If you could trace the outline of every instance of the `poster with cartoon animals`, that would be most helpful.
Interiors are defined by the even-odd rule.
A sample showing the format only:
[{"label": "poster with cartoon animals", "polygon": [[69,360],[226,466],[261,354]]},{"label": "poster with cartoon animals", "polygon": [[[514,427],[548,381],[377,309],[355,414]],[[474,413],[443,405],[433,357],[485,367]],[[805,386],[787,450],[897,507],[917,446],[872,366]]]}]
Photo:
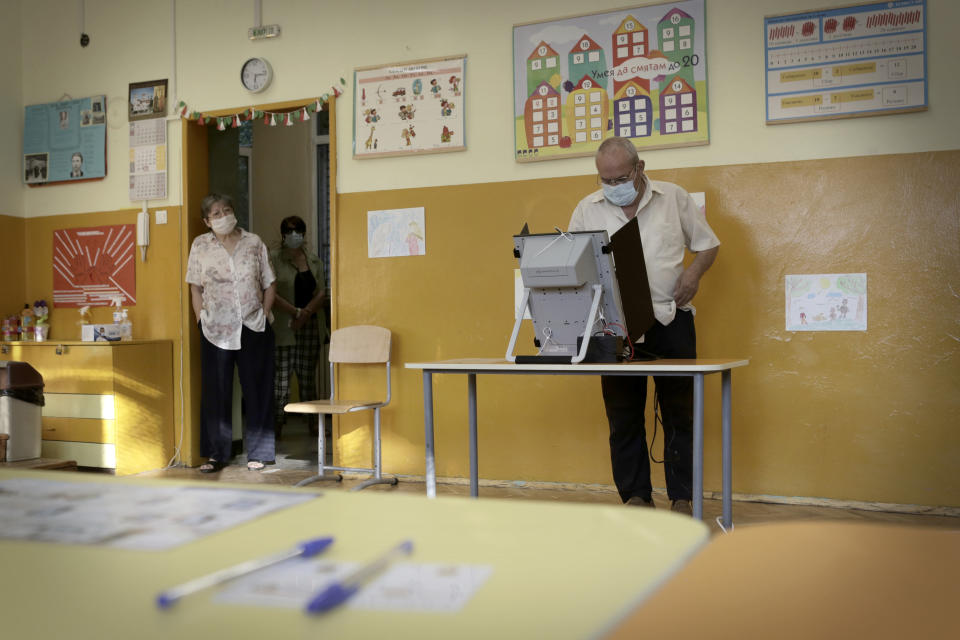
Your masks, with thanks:
[{"label": "poster with cartoon animals", "polygon": [[867,327],[867,277],[865,273],[849,274],[787,275],[785,281],[786,313],[786,331],[865,331]]},{"label": "poster with cartoon animals", "polygon": [[355,158],[366,158],[465,150],[464,106],[465,100],[465,69],[466,55],[359,68],[354,70],[354,95],[353,154]]}]

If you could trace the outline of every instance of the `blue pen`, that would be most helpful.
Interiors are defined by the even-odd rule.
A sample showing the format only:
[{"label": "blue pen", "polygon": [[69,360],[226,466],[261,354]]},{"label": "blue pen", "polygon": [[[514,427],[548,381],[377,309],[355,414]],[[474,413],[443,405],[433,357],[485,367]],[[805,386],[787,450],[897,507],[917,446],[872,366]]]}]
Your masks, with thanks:
[{"label": "blue pen", "polygon": [[298,557],[308,558],[323,552],[333,541],[333,537],[322,537],[305,541],[289,550],[247,561],[195,579],[162,592],[156,598],[157,606],[161,609],[167,609],[174,605],[180,598],[203,589],[210,587],[276,564],[291,558]]},{"label": "blue pen", "polygon": [[380,574],[393,562],[402,555],[409,555],[413,549],[413,542],[408,540],[400,544],[373,561],[336,583],[330,585],[316,594],[306,605],[306,611],[310,613],[320,613],[325,612],[338,606],[350,598],[361,588],[372,579]]}]

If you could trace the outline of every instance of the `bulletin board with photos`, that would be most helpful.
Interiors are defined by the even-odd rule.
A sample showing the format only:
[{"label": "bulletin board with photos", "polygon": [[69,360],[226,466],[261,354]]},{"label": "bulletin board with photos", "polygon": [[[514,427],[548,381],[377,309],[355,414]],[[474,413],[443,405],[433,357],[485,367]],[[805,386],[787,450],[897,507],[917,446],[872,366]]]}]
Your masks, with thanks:
[{"label": "bulletin board with photos", "polygon": [[36,186],[53,183],[72,182],[104,178],[106,174],[106,96],[101,95],[78,99],[68,99],[50,103],[29,105],[25,107],[23,143],[23,180],[25,184]]}]

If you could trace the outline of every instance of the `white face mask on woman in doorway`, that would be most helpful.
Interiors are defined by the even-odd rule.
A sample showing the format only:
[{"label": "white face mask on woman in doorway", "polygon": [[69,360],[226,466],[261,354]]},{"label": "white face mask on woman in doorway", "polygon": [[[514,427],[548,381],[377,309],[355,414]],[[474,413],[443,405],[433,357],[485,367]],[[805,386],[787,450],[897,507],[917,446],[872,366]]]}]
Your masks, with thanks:
[{"label": "white face mask on woman in doorway", "polygon": [[210,223],[211,228],[217,235],[227,235],[231,233],[236,226],[237,222],[235,215],[229,214],[218,218],[212,219]]},{"label": "white face mask on woman in doorway", "polygon": [[303,234],[293,231],[283,235],[283,243],[285,247],[292,249],[300,248],[303,244],[304,238]]}]

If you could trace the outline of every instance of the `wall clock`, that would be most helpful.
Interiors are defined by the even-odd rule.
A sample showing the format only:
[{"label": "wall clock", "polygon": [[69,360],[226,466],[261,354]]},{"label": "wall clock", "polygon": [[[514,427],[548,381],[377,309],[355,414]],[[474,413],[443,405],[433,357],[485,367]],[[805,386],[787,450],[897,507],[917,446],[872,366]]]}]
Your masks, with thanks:
[{"label": "wall clock", "polygon": [[247,90],[254,93],[260,92],[266,89],[270,84],[272,80],[272,70],[270,64],[263,58],[257,57],[253,57],[243,63],[240,76],[243,87]]}]

